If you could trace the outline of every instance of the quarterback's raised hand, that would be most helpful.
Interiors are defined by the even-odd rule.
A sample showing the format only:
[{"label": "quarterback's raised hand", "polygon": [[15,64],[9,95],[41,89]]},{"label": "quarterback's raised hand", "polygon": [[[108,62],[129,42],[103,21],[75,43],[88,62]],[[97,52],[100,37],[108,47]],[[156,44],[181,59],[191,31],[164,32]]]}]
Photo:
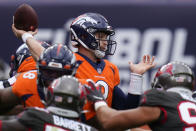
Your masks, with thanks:
[{"label": "quarterback's raised hand", "polygon": [[150,55],[144,55],[142,60],[137,64],[133,64],[132,62],[129,62],[131,72],[134,73],[141,75],[142,75],[148,70],[156,66],[156,64],[154,62],[155,57],[154,56],[150,57]]},{"label": "quarterback's raised hand", "polygon": [[154,62],[155,57],[150,57],[150,55],[144,55],[142,59],[138,64],[134,64],[131,62],[129,62],[131,72],[130,81],[130,87],[128,88],[128,92],[131,94],[139,95],[143,94],[143,90],[142,83],[143,79],[142,75],[147,71],[152,68],[155,67],[156,64]]},{"label": "quarterback's raised hand", "polygon": [[12,25],[12,30],[16,37],[21,39],[23,34],[28,33],[32,35],[33,36],[37,34],[38,30],[37,28],[35,31],[26,31],[17,29],[14,25],[13,23]]},{"label": "quarterback's raised hand", "polygon": [[84,85],[85,89],[86,89],[87,99],[91,102],[95,103],[99,101],[105,101],[105,100],[101,92],[101,87],[96,85],[92,80],[87,80],[88,82],[88,84]]}]

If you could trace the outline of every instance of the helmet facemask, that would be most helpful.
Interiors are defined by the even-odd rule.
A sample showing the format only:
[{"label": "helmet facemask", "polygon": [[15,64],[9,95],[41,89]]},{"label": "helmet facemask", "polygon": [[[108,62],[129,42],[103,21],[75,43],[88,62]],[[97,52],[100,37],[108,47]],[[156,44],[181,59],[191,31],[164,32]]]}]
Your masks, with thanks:
[{"label": "helmet facemask", "polygon": [[101,30],[99,31],[98,29],[94,34],[96,41],[98,45],[97,47],[94,51],[96,57],[98,58],[102,58],[106,55],[113,55],[116,49],[116,42],[111,39],[111,38],[114,34],[114,32],[108,32]]},{"label": "helmet facemask", "polygon": [[45,68],[40,66],[39,68],[39,72],[40,76],[39,78],[42,82],[45,87],[49,86],[53,80],[64,75],[72,75],[72,71],[69,71],[65,70],[67,71],[60,70],[49,68]]}]

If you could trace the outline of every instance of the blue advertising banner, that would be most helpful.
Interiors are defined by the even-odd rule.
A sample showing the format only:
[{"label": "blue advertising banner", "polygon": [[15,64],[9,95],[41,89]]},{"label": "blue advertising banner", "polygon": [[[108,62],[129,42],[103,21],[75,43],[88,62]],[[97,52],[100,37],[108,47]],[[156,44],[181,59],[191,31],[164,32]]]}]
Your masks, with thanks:
[{"label": "blue advertising banner", "polygon": [[[182,61],[191,66],[196,73],[196,8],[196,4],[138,4],[102,5],[90,4],[92,5],[64,4],[52,5],[34,4],[31,6],[37,11],[39,18],[39,31],[36,39],[47,41],[53,43],[62,43],[69,44],[69,26],[72,20],[79,15],[88,12],[96,12],[104,15],[109,21],[116,31],[114,38],[118,43],[116,52],[114,56],[109,56],[108,59],[120,68],[121,86],[124,92],[129,85],[129,69],[128,60],[138,64],[144,54],[155,55],[157,65],[155,69],[151,70],[144,75],[144,85],[145,89],[150,87],[150,82],[157,68],[170,61]],[[0,14],[1,22],[0,26],[1,42],[2,48],[0,48],[0,57],[8,62],[11,54],[22,42],[15,37],[11,31],[12,17],[18,5],[9,5],[5,6],[0,6]]]}]

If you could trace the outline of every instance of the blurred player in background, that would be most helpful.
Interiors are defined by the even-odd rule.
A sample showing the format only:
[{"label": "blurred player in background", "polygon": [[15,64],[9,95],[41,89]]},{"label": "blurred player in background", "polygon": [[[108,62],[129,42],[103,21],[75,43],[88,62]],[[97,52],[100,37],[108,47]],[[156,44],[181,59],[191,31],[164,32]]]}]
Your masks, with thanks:
[{"label": "blurred player in background", "polygon": [[[1,81],[0,82],[0,88],[2,89],[10,87],[16,82],[17,76],[19,76],[19,74],[23,72],[27,72],[31,70],[36,70],[36,63],[34,59],[32,57],[29,51],[27,46],[25,44],[21,44],[23,45],[19,46],[15,53],[11,56],[10,66],[11,68],[9,73],[10,77],[9,79],[5,79]],[[9,110],[2,111],[0,112],[4,115],[14,115],[19,113],[24,110],[22,105],[16,105],[13,109]],[[12,116],[5,116],[0,119],[8,119]],[[20,104],[19,102],[18,104]]]},{"label": "blurred player in background", "polygon": [[6,81],[9,77],[10,66],[2,59],[0,59],[0,88],[3,88],[3,81]]},{"label": "blurred player in background", "polygon": [[40,57],[40,58],[38,62],[38,71],[36,70],[29,70],[25,72],[20,73],[17,77],[17,79],[12,88],[7,88],[0,90],[0,104],[1,112],[6,111],[7,111],[7,109],[11,108],[17,104],[18,104],[22,103],[24,107],[37,107],[44,108],[45,106],[43,102],[41,101],[45,99],[43,88],[44,86],[48,86],[54,79],[59,77],[63,75],[73,75],[71,74],[75,72],[76,63],[74,54],[65,46],[64,46],[60,44],[47,48]]},{"label": "blurred player in background", "polygon": [[47,105],[46,109],[36,107],[34,108],[29,108],[22,113],[21,113],[17,119],[13,119],[8,121],[0,121],[0,129],[3,131],[18,130],[22,131],[20,130],[44,131],[53,130],[57,131],[57,130],[61,131],[70,130],[79,131],[77,130],[84,131],[96,131],[96,129],[88,125],[78,122],[81,110],[85,100],[82,89],[83,89],[76,78],[69,76],[63,76],[56,80],[55,80],[50,88],[52,91],[47,89],[50,87],[46,88],[45,95],[46,96],[45,103],[47,103]]},{"label": "blurred player in background", "polygon": [[96,111],[99,120],[106,130],[124,130],[129,128],[133,128],[147,123],[152,130],[163,131],[167,131],[165,130],[171,131],[190,130],[192,131],[196,129],[196,100],[192,97],[194,89],[194,83],[195,79],[194,74],[192,70],[189,66],[182,62],[171,62],[161,67],[156,74],[152,86],[153,89],[147,91],[144,95],[138,108],[129,110],[119,111],[112,109],[107,105],[101,92],[96,88],[91,81],[86,88],[89,93],[88,98],[90,101],[94,103],[94,107]]},{"label": "blurred player in background", "polygon": [[[115,51],[116,47],[116,42],[111,39],[115,32],[109,24],[107,20],[101,15],[96,13],[85,13],[75,19],[72,23],[70,28],[72,33],[71,37],[73,46],[78,48],[78,52],[75,53],[77,61],[79,66],[76,72],[75,77],[79,79],[91,79],[98,84],[102,85],[102,91],[107,102],[110,107],[117,109],[124,109],[137,107],[139,103],[139,99],[142,92],[142,74],[151,68],[155,66],[154,61],[154,57],[152,58],[148,55],[144,56],[142,61],[138,64],[134,64],[130,63],[130,68],[132,72],[131,77],[132,78],[131,82],[134,86],[129,90],[129,94],[126,96],[118,86],[120,82],[119,71],[116,65],[113,64],[107,60],[104,59],[105,55],[113,55]],[[17,37],[22,38],[24,42],[26,42],[34,58],[38,59],[44,49],[44,48],[39,45],[37,41],[33,38],[32,34],[38,33],[36,32],[28,32],[21,30],[16,29],[13,24],[12,26],[13,32]],[[95,117],[95,113],[90,103],[88,103],[84,106],[84,110],[89,110],[85,115],[82,120],[87,122],[96,127],[99,127]]]},{"label": "blurred player in background", "polygon": [[10,68],[8,64],[2,59],[0,59],[0,80],[3,80],[9,78],[9,72]]},{"label": "blurred player in background", "polygon": [[[21,45],[20,45],[16,51],[16,52],[11,55],[10,65],[9,72],[6,74],[9,74],[10,78],[6,79],[4,79],[1,81],[0,82],[0,89],[9,88],[7,87],[12,87],[13,85],[17,80],[17,76],[18,76],[22,73],[27,72],[33,70],[37,70],[36,62],[35,61],[32,57],[30,53],[28,48],[25,43]],[[9,112],[6,111],[6,113],[2,112],[1,112],[4,116],[0,118],[3,119],[9,119],[15,116],[11,116],[9,115],[14,115],[19,113],[19,112],[23,111],[24,108],[23,107],[20,103],[19,105],[16,105],[13,109],[9,110]],[[40,43],[44,48],[48,48],[50,45],[48,43],[44,42],[40,42]]]},{"label": "blurred player in background", "polygon": [[[26,44],[25,43],[21,45],[20,45],[14,54],[11,55],[10,65],[10,69],[8,75],[9,73],[10,78],[6,79],[4,79],[1,81],[0,82],[0,89],[6,88],[12,86],[15,82],[17,77],[20,73],[32,70],[37,70],[37,68],[36,63],[31,54]],[[45,42],[40,42],[41,46],[45,47],[43,48],[47,48],[51,45]]]},{"label": "blurred player in background", "polygon": [[6,88],[11,86],[15,83],[17,75],[21,74],[20,73],[32,70],[36,70],[37,69],[36,67],[36,63],[34,59],[32,57],[27,46],[24,44],[22,44],[11,57],[10,65],[11,69],[9,73],[10,77],[11,78],[1,81],[1,89]]}]

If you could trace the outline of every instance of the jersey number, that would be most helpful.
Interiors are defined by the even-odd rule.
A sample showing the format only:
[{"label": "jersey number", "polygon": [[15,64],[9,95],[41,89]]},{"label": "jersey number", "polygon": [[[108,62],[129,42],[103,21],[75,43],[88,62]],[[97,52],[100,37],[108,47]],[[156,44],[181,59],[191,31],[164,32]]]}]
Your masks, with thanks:
[{"label": "jersey number", "polygon": [[103,94],[104,98],[107,99],[109,91],[109,87],[107,83],[104,81],[97,81],[96,83],[97,85],[101,85],[102,87],[103,89],[104,87]]},{"label": "jersey number", "polygon": [[189,102],[183,102],[179,104],[178,107],[179,114],[181,119],[187,126],[184,130],[185,131],[195,131],[194,128],[196,125],[196,115],[193,115],[193,113],[196,114],[196,104]]},{"label": "jersey number", "polygon": [[35,78],[35,74],[31,72],[26,72],[28,73],[23,74],[23,78],[34,79]]}]

